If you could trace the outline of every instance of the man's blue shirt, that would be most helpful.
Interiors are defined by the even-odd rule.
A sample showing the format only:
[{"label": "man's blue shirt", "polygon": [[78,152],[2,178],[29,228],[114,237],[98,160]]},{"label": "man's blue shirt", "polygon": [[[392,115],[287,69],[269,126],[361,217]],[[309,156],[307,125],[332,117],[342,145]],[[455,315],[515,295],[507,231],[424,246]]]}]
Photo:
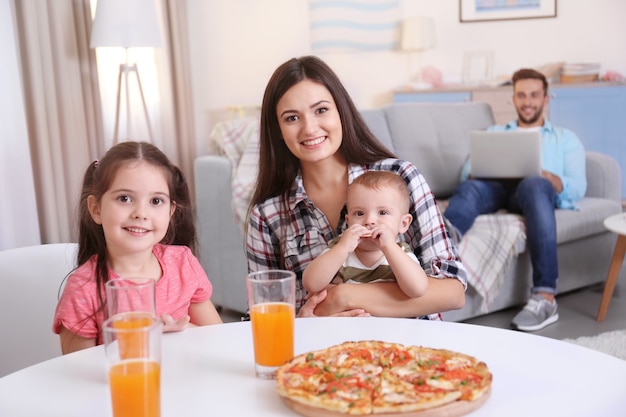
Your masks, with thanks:
[{"label": "man's blue shirt", "polygon": [[[566,129],[554,126],[546,119],[541,129],[542,139],[541,143],[542,163],[542,168],[560,177],[563,184],[563,191],[557,195],[557,207],[564,209],[577,209],[575,202],[583,198],[587,187],[586,175],[585,152],[584,146],[575,133]],[[512,121],[505,125],[497,125],[489,127],[488,131],[505,131],[518,129],[517,121]],[[469,177],[470,169],[469,159],[464,165],[461,174],[461,181],[465,180]]]}]

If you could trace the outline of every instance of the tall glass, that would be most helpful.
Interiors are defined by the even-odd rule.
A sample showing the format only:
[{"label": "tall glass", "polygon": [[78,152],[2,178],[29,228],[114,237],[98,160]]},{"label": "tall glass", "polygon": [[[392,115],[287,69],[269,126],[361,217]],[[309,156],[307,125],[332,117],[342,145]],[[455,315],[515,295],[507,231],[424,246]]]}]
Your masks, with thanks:
[{"label": "tall glass", "polygon": [[119,278],[109,280],[105,285],[107,304],[108,317],[112,317],[118,314],[133,312],[134,313],[141,312],[149,315],[156,316],[155,288],[155,280],[151,278]]},{"label": "tall glass", "polygon": [[250,273],[247,277],[248,296],[253,337],[256,376],[263,379],[273,379],[277,368],[293,358],[294,352],[295,287],[295,275],[292,271],[280,270],[269,270]]},{"label": "tall glass", "polygon": [[160,417],[160,385],[161,351],[162,323],[149,314],[143,313],[126,313],[116,315],[106,320],[103,325],[104,346],[108,364],[108,376],[112,405],[113,417]]}]

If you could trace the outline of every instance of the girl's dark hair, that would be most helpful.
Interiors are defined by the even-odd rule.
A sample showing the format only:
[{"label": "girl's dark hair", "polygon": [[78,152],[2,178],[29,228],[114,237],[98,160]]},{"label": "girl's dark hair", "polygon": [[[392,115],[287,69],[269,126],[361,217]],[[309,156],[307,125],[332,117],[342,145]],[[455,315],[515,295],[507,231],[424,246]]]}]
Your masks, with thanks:
[{"label": "girl's dark hair", "polygon": [[342,126],[342,141],[340,151],[348,163],[367,164],[395,156],[381,144],[368,128],[346,90],[337,76],[327,64],[316,56],[306,56],[291,59],[279,66],[272,75],[266,87],[261,108],[260,135],[259,174],[250,207],[262,202],[271,197],[285,195],[291,187],[300,167],[300,162],[289,150],[283,140],[278,121],[277,104],[287,90],[303,80],[312,80],[326,87],[332,96],[337,107]]},{"label": "girl's dark hair", "polygon": [[110,187],[117,173],[120,168],[139,161],[144,161],[161,169],[165,175],[172,203],[176,208],[170,219],[168,229],[161,243],[166,244],[188,246],[195,255],[197,248],[197,239],[189,190],[184,176],[180,169],[171,163],[165,154],[155,146],[146,142],[136,142],[130,141],[118,144],[109,149],[101,160],[92,162],[88,167],[84,175],[79,204],[79,230],[77,262],[79,266],[88,261],[93,255],[97,255],[96,268],[96,283],[101,304],[100,308],[104,307],[103,285],[109,280],[107,251],[105,239],[102,227],[93,220],[88,208],[88,196],[92,196],[99,202],[104,194]]}]

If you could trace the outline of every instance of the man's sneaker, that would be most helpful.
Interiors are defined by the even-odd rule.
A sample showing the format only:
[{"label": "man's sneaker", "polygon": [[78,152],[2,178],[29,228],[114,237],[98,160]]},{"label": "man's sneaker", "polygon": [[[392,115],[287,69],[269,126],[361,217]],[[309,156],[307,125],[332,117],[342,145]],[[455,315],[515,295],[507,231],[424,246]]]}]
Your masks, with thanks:
[{"label": "man's sneaker", "polygon": [[530,299],[522,311],[521,311],[513,318],[512,323],[513,328],[523,331],[534,331],[539,330],[557,321],[559,317],[557,310],[557,304],[555,300],[551,302],[545,299],[542,295],[534,294]]}]

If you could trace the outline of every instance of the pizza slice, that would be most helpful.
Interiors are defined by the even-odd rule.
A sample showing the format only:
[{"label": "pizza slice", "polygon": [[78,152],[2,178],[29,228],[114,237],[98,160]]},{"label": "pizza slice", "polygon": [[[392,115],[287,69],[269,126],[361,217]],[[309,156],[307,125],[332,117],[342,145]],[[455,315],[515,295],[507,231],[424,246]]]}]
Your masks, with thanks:
[{"label": "pizza slice", "polygon": [[421,380],[417,379],[411,382],[401,377],[393,371],[385,369],[382,373],[380,384],[374,392],[373,404],[372,408],[374,414],[381,413],[394,413],[420,411],[439,407],[453,402],[459,399],[462,394],[460,390],[452,390],[434,387]]},{"label": "pizza slice", "polygon": [[481,397],[489,388],[492,382],[492,375],[486,364],[471,356],[443,349],[421,348],[417,349],[413,348],[418,359],[417,363],[419,371],[414,372],[411,377],[421,374],[421,378],[425,380],[428,385],[446,390],[458,390],[462,392],[461,400],[473,401]]},{"label": "pizza slice", "polygon": [[375,366],[367,367],[359,366],[344,350],[337,348],[324,352],[320,351],[308,353],[295,358],[290,362],[291,366],[284,366],[277,371],[277,390],[279,394],[294,401],[310,406],[342,413],[356,415],[371,414],[371,402],[373,389],[379,384],[379,372]]}]

